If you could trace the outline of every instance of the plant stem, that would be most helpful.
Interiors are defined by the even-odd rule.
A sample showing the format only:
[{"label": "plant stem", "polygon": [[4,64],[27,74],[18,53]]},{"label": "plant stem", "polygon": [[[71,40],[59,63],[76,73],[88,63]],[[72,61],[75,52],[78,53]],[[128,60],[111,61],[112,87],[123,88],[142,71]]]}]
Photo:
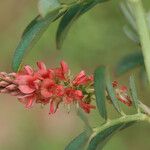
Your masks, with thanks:
[{"label": "plant stem", "polygon": [[130,4],[133,9],[133,13],[134,13],[137,26],[138,32],[139,35],[142,48],[143,55],[144,57],[144,61],[146,69],[148,75],[148,79],[150,83],[150,34],[148,28],[147,21],[145,16],[145,12],[143,7],[142,2],[141,0],[127,0]]},{"label": "plant stem", "polygon": [[104,130],[112,126],[116,125],[120,123],[125,123],[134,122],[134,121],[136,122],[145,121],[149,123],[150,123],[150,116],[146,115],[147,114],[137,113],[139,114],[131,115],[127,115],[120,118],[115,119],[110,121],[111,122],[107,122],[107,123],[103,125],[93,129],[94,133],[93,131],[92,137],[95,136],[95,135],[103,130]]}]

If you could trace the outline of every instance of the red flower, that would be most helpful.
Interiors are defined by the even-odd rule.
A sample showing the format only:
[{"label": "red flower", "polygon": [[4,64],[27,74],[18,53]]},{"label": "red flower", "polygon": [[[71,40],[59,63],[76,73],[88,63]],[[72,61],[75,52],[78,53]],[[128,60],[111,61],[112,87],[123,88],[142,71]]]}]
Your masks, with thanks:
[{"label": "red flower", "polygon": [[40,76],[38,77],[44,79],[47,78],[52,79],[54,75],[52,74],[54,74],[53,71],[54,70],[48,69],[47,69],[45,64],[43,62],[39,61],[38,63],[37,61],[37,65],[39,69],[37,72],[37,74]]},{"label": "red flower", "polygon": [[54,69],[55,77],[63,80],[66,80],[68,75],[69,71],[68,65],[63,61],[62,60],[60,65],[62,66],[59,68]]},{"label": "red flower", "polygon": [[53,80],[49,79],[46,79],[42,81],[40,89],[41,93],[41,95],[45,98],[49,98],[53,96],[54,94],[55,84]]},{"label": "red flower", "polygon": [[91,81],[93,81],[93,76],[88,76],[90,77],[86,76],[86,75],[84,71],[82,71],[74,78],[73,83],[75,85],[84,85],[90,82]]},{"label": "red flower", "polygon": [[65,102],[68,104],[76,100],[78,100],[76,101],[82,100],[83,96],[84,98],[82,91],[73,89],[71,88],[66,88],[65,91]]},{"label": "red flower", "polygon": [[20,102],[24,104],[26,108],[31,108],[36,101],[36,95],[34,94],[30,94],[32,95],[18,96],[17,96]]},{"label": "red flower", "polygon": [[81,101],[79,104],[82,109],[87,113],[91,113],[90,112],[91,109],[95,109],[96,107],[95,106]]},{"label": "red flower", "polygon": [[38,87],[39,80],[38,79],[38,78],[34,73],[33,69],[29,66],[25,66],[23,71],[18,73],[16,76],[15,83],[18,84],[18,87],[21,92],[25,94],[30,94],[34,92]]},{"label": "red flower", "polygon": [[119,88],[117,88],[118,86],[118,82],[116,81],[112,83],[114,88],[116,88],[115,90],[117,99],[122,102],[128,106],[131,106],[132,104],[132,102],[130,96],[128,94],[128,88],[126,86],[122,86]]}]

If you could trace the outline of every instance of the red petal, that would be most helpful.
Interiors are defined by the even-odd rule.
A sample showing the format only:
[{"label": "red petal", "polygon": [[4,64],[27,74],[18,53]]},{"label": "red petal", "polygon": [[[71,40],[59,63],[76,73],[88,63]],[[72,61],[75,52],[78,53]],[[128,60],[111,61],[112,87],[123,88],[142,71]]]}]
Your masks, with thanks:
[{"label": "red petal", "polygon": [[32,76],[28,75],[18,75],[16,78],[15,82],[19,84],[27,84],[27,83],[35,80],[36,79]]},{"label": "red petal", "polygon": [[63,74],[65,74],[69,72],[69,68],[67,64],[63,61],[61,61],[61,66]]},{"label": "red petal", "polygon": [[32,75],[34,72],[32,68],[29,66],[27,64],[24,68],[24,70],[28,75]]},{"label": "red petal", "polygon": [[37,65],[40,70],[46,70],[46,64],[45,66],[44,62],[40,61],[36,63],[38,64]]},{"label": "red petal", "polygon": [[74,93],[75,94],[74,99],[79,100],[81,100],[83,98],[83,94],[82,91],[78,90],[75,90]]},{"label": "red petal", "polygon": [[46,89],[41,89],[41,95],[45,98],[49,98],[54,94]]},{"label": "red petal", "polygon": [[36,89],[31,88],[27,85],[19,85],[19,89],[22,93],[27,94],[33,93],[35,90]]},{"label": "red petal", "polygon": [[49,114],[54,114],[55,112],[54,104],[52,100],[50,103],[50,110]]},{"label": "red petal", "polygon": [[84,102],[80,102],[80,106],[86,113],[90,113],[91,108],[92,109],[95,109],[96,107],[94,105],[88,104]]},{"label": "red petal", "polygon": [[26,108],[31,108],[35,100],[34,97],[30,97],[28,100],[27,105],[26,103]]},{"label": "red petal", "polygon": [[86,76],[85,72],[83,71],[82,71],[74,78],[73,83],[74,84],[80,85],[79,84],[87,79]]}]

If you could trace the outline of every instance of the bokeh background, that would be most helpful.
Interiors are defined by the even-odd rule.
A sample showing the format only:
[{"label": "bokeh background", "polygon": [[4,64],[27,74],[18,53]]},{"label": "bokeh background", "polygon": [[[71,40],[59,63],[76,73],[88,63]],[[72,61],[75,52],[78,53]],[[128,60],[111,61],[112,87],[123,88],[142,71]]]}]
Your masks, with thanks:
[{"label": "bokeh background", "polygon": [[[84,15],[74,24],[69,33],[61,51],[57,51],[55,45],[55,34],[58,22],[52,24],[41,39],[26,57],[24,60],[24,64],[29,64],[35,67],[35,62],[38,60],[42,60],[49,66],[58,66],[61,59],[63,59],[69,63],[72,73],[76,73],[82,69],[86,70],[88,73],[92,73],[97,66],[103,64],[109,67],[113,78],[127,84],[128,79],[130,74],[134,72],[137,78],[137,81],[140,97],[145,103],[150,105],[149,92],[148,88],[141,86],[138,74],[139,70],[138,68],[118,78],[114,76],[114,69],[117,63],[120,59],[122,57],[137,50],[137,46],[128,39],[123,32],[122,28],[126,21],[120,12],[119,5],[120,0],[113,0],[110,2],[102,4],[96,7]],[[83,128],[83,124],[73,110],[69,115],[62,107],[55,115],[49,116],[48,113],[49,107],[47,106],[41,109],[41,106],[37,106],[27,111],[15,98],[5,95],[0,95],[0,150],[63,150],[65,146],[70,140],[81,132]],[[27,25],[38,13],[37,6],[37,0],[0,0],[0,71],[5,71],[10,72],[13,53],[18,43],[22,32]],[[144,123],[141,123],[121,132],[113,137],[106,146],[104,150],[150,150],[150,126]],[[88,116],[93,126],[95,126],[101,123],[101,119],[96,110],[94,111]],[[147,11],[150,7],[150,0],[143,0],[143,1]],[[112,116],[116,115],[110,104],[108,107],[109,111]],[[129,113],[134,113],[134,110],[130,110],[124,106],[125,111]]]}]

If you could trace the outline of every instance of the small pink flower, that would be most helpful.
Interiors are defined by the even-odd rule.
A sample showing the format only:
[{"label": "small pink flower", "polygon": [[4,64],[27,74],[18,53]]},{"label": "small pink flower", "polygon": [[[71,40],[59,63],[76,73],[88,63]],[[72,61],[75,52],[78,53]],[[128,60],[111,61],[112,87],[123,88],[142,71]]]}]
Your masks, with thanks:
[{"label": "small pink flower", "polygon": [[113,86],[115,89],[117,99],[128,106],[131,106],[132,104],[132,102],[130,96],[128,94],[128,88],[125,86],[120,86],[122,87],[118,88],[118,83],[116,80],[114,83],[113,81]]},{"label": "small pink flower", "polygon": [[32,95],[21,96],[18,98],[20,102],[24,104],[26,108],[31,108],[35,102],[36,100],[36,95],[34,94],[30,94]]},{"label": "small pink flower", "polygon": [[53,71],[51,69],[47,69],[45,64],[43,62],[39,61],[38,63],[37,61],[37,65],[39,69],[37,72],[37,74],[40,76],[38,77],[43,79],[48,78],[52,79],[53,77]]},{"label": "small pink flower", "polygon": [[18,73],[16,76],[15,83],[18,84],[18,87],[21,92],[25,94],[29,94],[34,92],[38,87],[38,78],[34,73],[33,69],[29,66],[25,66],[24,70],[23,71]]},{"label": "small pink flower", "polygon": [[65,102],[69,104],[70,103],[74,101],[75,100],[79,100],[77,101],[82,100],[83,96],[83,95],[82,91],[78,90],[75,90],[71,88],[66,88],[65,91]]},{"label": "small pink flower", "polygon": [[60,65],[62,66],[59,68],[54,69],[55,78],[56,77],[60,79],[65,80],[66,80],[69,72],[69,70],[68,66],[63,60]]},{"label": "small pink flower", "polygon": [[96,107],[95,106],[81,101],[79,104],[82,109],[87,113],[91,113],[90,112],[91,109],[95,109]]},{"label": "small pink flower", "polygon": [[60,85],[55,85],[55,95],[59,97],[62,97],[64,94],[64,90],[65,92],[64,86]]},{"label": "small pink flower", "polygon": [[54,114],[57,110],[61,101],[60,99],[54,99],[56,100],[51,100],[50,103],[50,107],[49,114]]},{"label": "small pink flower", "polygon": [[40,89],[41,95],[45,98],[49,98],[53,96],[54,94],[55,84],[53,80],[49,79],[46,79],[42,81]]},{"label": "small pink flower", "polygon": [[93,81],[93,76],[88,76],[90,77],[86,76],[86,75],[84,71],[82,71],[74,78],[73,83],[75,85],[84,85],[90,82],[91,81]]}]

